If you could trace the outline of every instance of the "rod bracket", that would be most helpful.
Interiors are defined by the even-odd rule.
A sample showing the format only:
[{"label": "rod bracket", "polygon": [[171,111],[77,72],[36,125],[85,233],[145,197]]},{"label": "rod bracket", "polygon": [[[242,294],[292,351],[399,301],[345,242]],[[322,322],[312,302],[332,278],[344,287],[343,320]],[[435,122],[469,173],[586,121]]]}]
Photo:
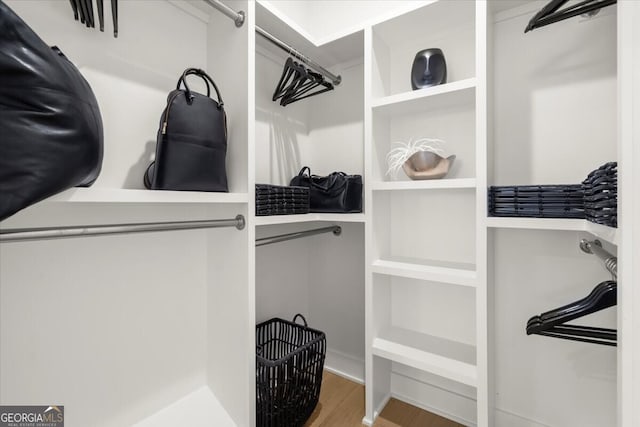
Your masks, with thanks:
[{"label": "rod bracket", "polygon": [[235,26],[239,28],[243,26],[244,22],[245,22],[246,16],[244,11],[239,11],[237,12],[237,16],[234,20],[235,24]]},{"label": "rod bracket", "polygon": [[339,226],[335,226],[334,230],[332,231],[335,236],[340,236],[342,232],[342,228]]},{"label": "rod bracket", "polygon": [[246,221],[244,216],[240,214],[235,217],[236,222],[236,227],[238,230],[242,230],[244,229],[246,225]]},{"label": "rod bracket", "polygon": [[590,241],[586,239],[581,239],[579,246],[582,251],[588,254],[593,254],[593,252],[591,248],[592,243],[593,244],[597,246],[602,247],[602,243],[598,240],[597,239],[592,241]]}]

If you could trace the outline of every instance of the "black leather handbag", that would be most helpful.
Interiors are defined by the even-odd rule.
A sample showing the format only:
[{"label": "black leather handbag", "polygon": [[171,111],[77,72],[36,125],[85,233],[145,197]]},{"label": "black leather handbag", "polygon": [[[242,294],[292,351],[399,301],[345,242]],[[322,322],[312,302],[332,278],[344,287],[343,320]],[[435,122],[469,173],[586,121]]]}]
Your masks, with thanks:
[{"label": "black leather handbag", "polygon": [[[169,93],[167,105],[161,116],[157,139],[155,162],[150,165],[145,174],[144,179],[145,186],[150,189],[196,191],[228,192],[226,171],[227,129],[226,117],[223,101],[219,91],[212,78],[201,69],[189,68],[180,77],[176,89]],[[190,90],[186,80],[189,75],[198,76],[205,81],[207,89],[206,96]],[[211,85],[215,91],[218,101],[210,97]]]},{"label": "black leather handbag", "polygon": [[325,177],[312,175],[309,167],[305,166],[300,170],[299,174],[291,180],[290,185],[308,187],[310,192],[310,212],[331,213],[355,213],[362,212],[362,179],[361,175],[348,175],[342,172],[334,172]]},{"label": "black leather handbag", "polygon": [[56,48],[51,48],[23,21],[5,4],[0,0],[0,221],[32,204],[74,186],[89,186],[96,180],[101,169],[103,154],[103,130],[101,116],[96,99],[89,85],[74,65]]}]

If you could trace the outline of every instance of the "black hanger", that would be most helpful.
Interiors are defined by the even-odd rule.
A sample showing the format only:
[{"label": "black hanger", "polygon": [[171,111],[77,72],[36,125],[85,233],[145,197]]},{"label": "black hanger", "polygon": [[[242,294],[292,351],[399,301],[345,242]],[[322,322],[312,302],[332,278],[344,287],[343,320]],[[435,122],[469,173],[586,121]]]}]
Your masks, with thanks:
[{"label": "black hanger", "polygon": [[111,0],[111,6],[113,23],[114,31],[114,37],[116,37],[117,39],[118,31],[118,5],[117,0]]},{"label": "black hanger", "polygon": [[104,9],[103,0],[96,0],[97,8],[99,23],[99,28],[101,32],[104,32]]},{"label": "black hanger", "polygon": [[281,77],[272,96],[272,100],[275,101],[285,95],[285,94],[295,82],[297,79],[297,74],[298,69],[292,58],[290,57],[286,60]]},{"label": "black hanger", "polygon": [[588,296],[580,300],[530,318],[526,327],[527,335],[535,334],[572,340],[613,346],[617,346],[617,330],[611,329],[573,325],[569,325],[565,323],[612,306],[617,305],[617,283],[613,281],[606,281],[597,285]]},{"label": "black hanger", "polygon": [[543,7],[529,22],[525,30],[526,33],[534,29],[576,16],[594,11],[616,3],[618,0],[585,0],[561,10],[559,10],[561,6],[568,2],[568,0],[553,0]]},{"label": "black hanger", "polygon": [[76,6],[75,0],[70,0],[70,2],[72,9],[74,13],[74,18],[77,22],[79,19],[79,17],[77,5]]},{"label": "black hanger", "polygon": [[[308,69],[303,65],[296,62],[290,57],[285,63],[282,74],[272,96],[273,101],[280,99],[280,105],[284,106],[308,97],[334,89],[332,84],[324,80],[323,76]],[[321,87],[320,90],[313,91],[316,87]]]},{"label": "black hanger", "polygon": [[[307,70],[306,81],[299,84],[293,92],[285,94],[281,102],[281,105],[285,106],[291,103],[335,89],[331,83],[326,81],[322,75]],[[310,92],[316,88],[321,88],[313,92]]]}]

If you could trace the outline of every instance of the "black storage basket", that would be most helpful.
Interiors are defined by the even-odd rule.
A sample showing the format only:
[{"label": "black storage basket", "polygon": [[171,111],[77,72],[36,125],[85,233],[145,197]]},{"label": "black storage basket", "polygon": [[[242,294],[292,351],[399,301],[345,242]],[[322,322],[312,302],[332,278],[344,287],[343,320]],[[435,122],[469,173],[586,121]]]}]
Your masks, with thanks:
[{"label": "black storage basket", "polygon": [[489,215],[499,217],[526,217],[549,218],[585,218],[585,211],[584,192],[582,186],[578,185],[559,185],[493,186],[489,188],[488,201]]},{"label": "black storage basket", "polygon": [[256,200],[256,216],[281,215],[300,214],[309,213],[310,209],[310,195],[308,187],[288,186],[280,186],[265,184],[256,184],[256,190],[255,194]]},{"label": "black storage basket", "polygon": [[[326,352],[326,338],[324,333],[308,327],[305,318],[297,313],[292,322],[277,318],[256,325],[256,427],[294,427],[303,426],[314,410],[318,402],[322,379],[323,369]],[[303,320],[304,326],[294,322],[299,317]]]}]

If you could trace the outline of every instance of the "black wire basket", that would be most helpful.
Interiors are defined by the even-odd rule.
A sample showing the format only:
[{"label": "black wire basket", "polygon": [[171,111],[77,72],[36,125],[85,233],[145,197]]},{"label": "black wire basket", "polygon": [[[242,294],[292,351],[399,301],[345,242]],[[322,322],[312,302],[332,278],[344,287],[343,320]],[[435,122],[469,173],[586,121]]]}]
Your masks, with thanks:
[{"label": "black wire basket", "polygon": [[279,186],[267,184],[256,184],[256,190],[255,194],[256,200],[256,216],[282,215],[299,214],[309,213],[310,207],[310,197],[309,188],[305,187],[289,186]]},{"label": "black wire basket", "polygon": [[[292,321],[275,318],[256,325],[256,427],[294,427],[303,426],[313,412],[318,402],[320,392],[326,349],[326,338],[324,333],[308,327],[306,320],[301,314],[297,314]],[[295,323],[298,318],[303,319],[304,325]]]},{"label": "black wire basket", "polygon": [[516,186],[493,186],[489,188],[488,201],[489,215],[499,217],[525,217],[548,218],[585,218],[584,193],[582,186],[578,185],[538,185]]}]

